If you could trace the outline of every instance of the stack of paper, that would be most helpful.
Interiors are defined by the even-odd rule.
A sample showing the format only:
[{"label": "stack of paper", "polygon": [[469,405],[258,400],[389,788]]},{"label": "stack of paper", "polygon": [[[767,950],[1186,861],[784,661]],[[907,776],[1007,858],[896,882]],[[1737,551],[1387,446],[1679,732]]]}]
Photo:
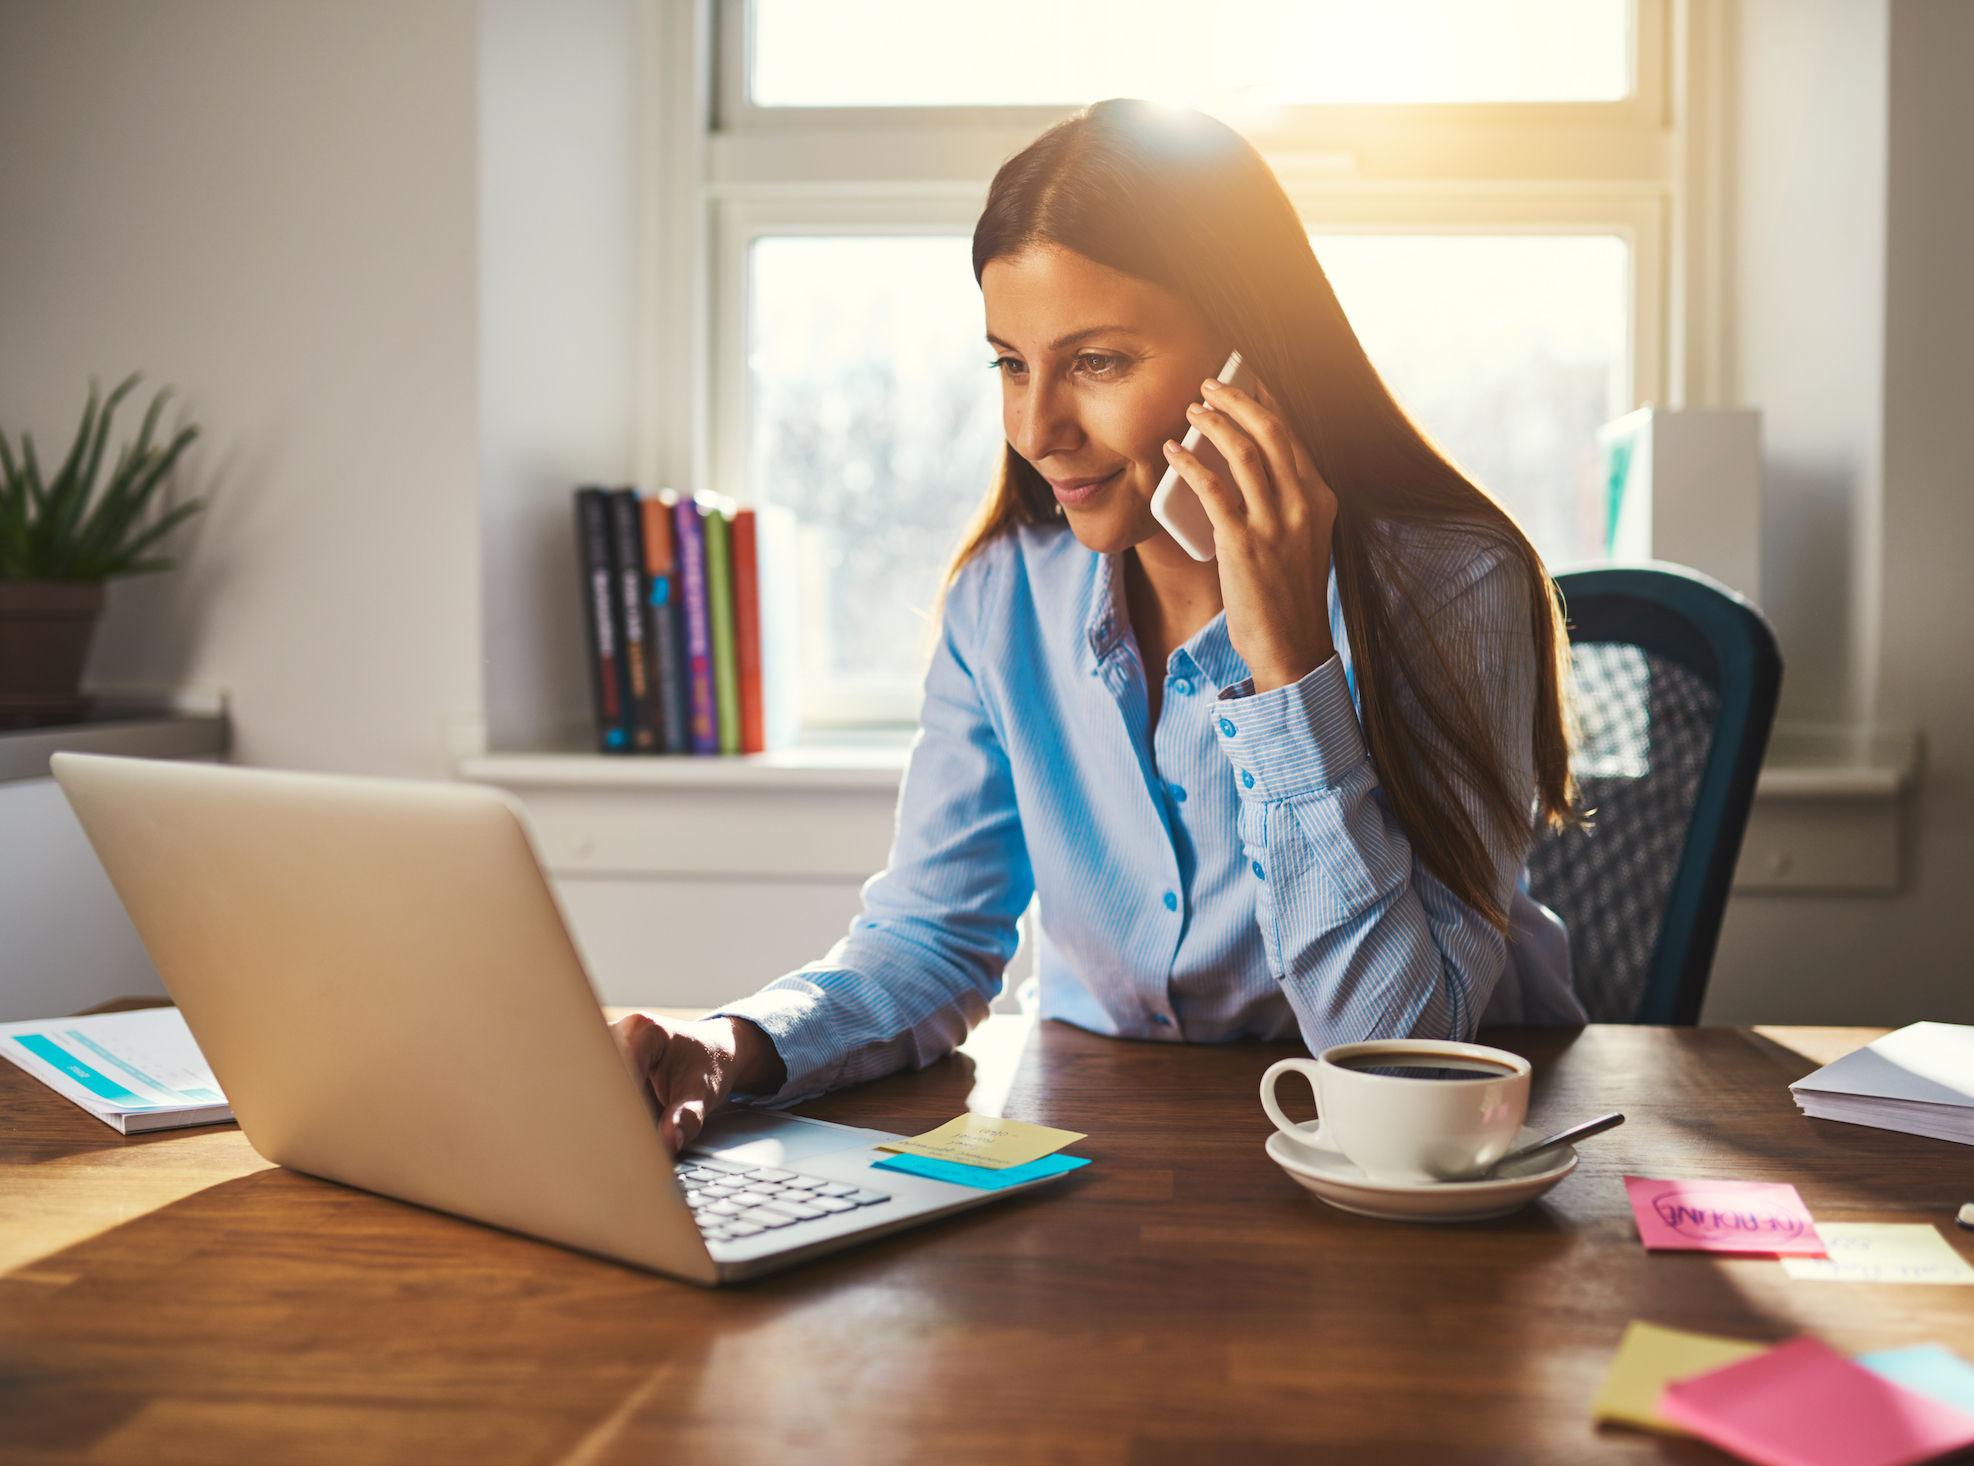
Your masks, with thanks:
[{"label": "stack of paper", "polygon": [[1790,1086],[1802,1112],[1811,1117],[1898,1131],[1974,1145],[1974,1026],[1923,1022],[1905,1027],[1839,1059]]},{"label": "stack of paper", "polygon": [[0,1055],[111,1127],[125,1134],[230,1121],[233,1114],[177,1008],[156,1009],[0,1025]]}]

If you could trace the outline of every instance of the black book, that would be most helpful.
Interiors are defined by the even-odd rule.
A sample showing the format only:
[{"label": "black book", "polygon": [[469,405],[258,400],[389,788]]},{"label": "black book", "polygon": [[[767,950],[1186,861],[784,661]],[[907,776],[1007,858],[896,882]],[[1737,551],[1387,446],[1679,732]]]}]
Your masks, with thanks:
[{"label": "black book", "polygon": [[585,612],[597,745],[605,753],[627,752],[631,746],[627,716],[627,686],[622,649],[624,645],[611,558],[608,490],[587,486],[575,492],[577,550]]},{"label": "black book", "polygon": [[658,710],[650,675],[649,654],[646,642],[646,573],[641,509],[635,490],[624,488],[609,492],[610,553],[615,590],[615,611],[619,628],[626,687],[626,725],[631,751],[648,753],[662,750]]}]

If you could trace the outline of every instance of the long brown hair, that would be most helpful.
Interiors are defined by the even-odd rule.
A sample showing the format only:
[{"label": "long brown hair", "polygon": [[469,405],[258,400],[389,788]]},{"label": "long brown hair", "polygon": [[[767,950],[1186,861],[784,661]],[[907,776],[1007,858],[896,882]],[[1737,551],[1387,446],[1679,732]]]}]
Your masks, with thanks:
[{"label": "long brown hair", "polygon": [[[973,238],[973,271],[1036,246],[1055,246],[1176,293],[1245,354],[1339,501],[1331,550],[1353,661],[1362,726],[1389,807],[1424,865],[1461,900],[1505,932],[1508,917],[1481,831],[1458,795],[1462,784],[1476,792],[1482,815],[1511,840],[1532,841],[1532,813],[1556,826],[1576,820],[1563,689],[1566,645],[1556,593],[1539,557],[1511,516],[1444,456],[1390,395],[1345,317],[1290,201],[1262,157],[1232,129],[1209,117],[1130,100],[1112,100],[1056,124],[999,169]],[[1422,594],[1392,527],[1456,528],[1499,547],[1522,565],[1536,649],[1537,681],[1531,749],[1538,811],[1521,806],[1510,771],[1522,751],[1496,748],[1471,683],[1423,614]],[[1010,446],[952,564],[952,576],[992,540],[1021,524],[1059,523],[1047,480]]]}]

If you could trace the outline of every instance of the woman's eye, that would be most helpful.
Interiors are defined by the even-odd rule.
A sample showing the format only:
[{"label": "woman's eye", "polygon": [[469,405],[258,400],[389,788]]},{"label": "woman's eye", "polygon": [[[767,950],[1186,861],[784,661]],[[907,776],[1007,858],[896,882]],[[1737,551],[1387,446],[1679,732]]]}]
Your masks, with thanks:
[{"label": "woman's eye", "polygon": [[1025,365],[1019,359],[1007,356],[999,356],[989,362],[990,369],[996,371],[1005,376],[1019,376],[1025,369]]},{"label": "woman's eye", "polygon": [[1086,375],[1099,378],[1113,377],[1121,374],[1125,365],[1124,359],[1118,355],[1099,353],[1082,353],[1077,359],[1078,368]]}]

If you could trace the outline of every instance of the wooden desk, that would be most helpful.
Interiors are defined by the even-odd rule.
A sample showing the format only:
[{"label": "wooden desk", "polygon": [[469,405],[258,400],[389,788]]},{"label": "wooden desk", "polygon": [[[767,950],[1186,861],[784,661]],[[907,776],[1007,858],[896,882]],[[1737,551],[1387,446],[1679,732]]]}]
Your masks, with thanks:
[{"label": "wooden desk", "polygon": [[1949,1223],[1974,1186],[1965,1147],[1800,1118],[1783,1087],[1812,1062],[1747,1031],[1609,1028],[1488,1035],[1537,1061],[1533,1123],[1549,1125],[1621,1107],[1631,1123],[1586,1145],[1584,1165],[1543,1203],[1498,1222],[1445,1228],[1375,1222],[1324,1209],[1266,1161],[1256,1083],[1278,1046],[1173,1047],[1108,1040],[1056,1025],[995,1018],[960,1057],[815,1103],[810,1114],[913,1133],[973,1107],[1091,1132],[1076,1149],[1098,1163],[1051,1191],[984,1209],[730,1291],[706,1292],[265,1166],[230,1126],[124,1140],[3,1064],[0,1088],[0,1459],[32,1463],[485,1463],[810,1462],[1163,1466],[1173,1463],[1721,1461],[1708,1447],[1591,1426],[1588,1407],[1627,1319],[1772,1340],[1811,1330],[1845,1351],[1937,1340],[1974,1355],[1974,1296],[1963,1289],[1790,1282],[1776,1262],[1644,1253],[1617,1179],[1621,1172],[1791,1180],[1822,1219],[1942,1222],[1965,1254],[1973,1241]]}]

